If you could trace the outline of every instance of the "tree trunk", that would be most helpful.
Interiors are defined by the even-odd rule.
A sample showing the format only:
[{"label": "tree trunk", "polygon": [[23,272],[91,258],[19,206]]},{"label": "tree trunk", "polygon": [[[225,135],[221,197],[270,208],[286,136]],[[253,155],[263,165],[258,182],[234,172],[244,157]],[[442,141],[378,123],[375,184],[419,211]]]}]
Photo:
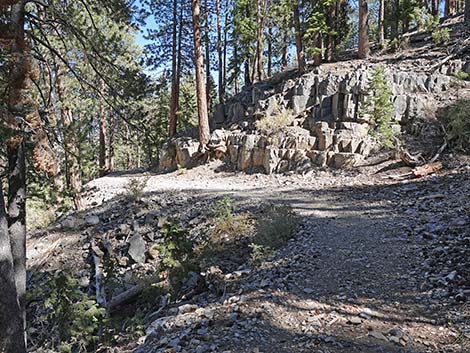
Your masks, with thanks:
[{"label": "tree trunk", "polygon": [[58,65],[56,67],[56,78],[55,82],[58,100],[61,104],[60,112],[64,133],[63,131],[64,150],[66,166],[66,181],[67,187],[71,190],[74,197],[74,205],[77,210],[81,210],[83,206],[81,196],[82,182],[79,162],[78,157],[79,152],[78,150],[72,114],[65,100],[66,89],[62,82],[63,69]]},{"label": "tree trunk", "polygon": [[369,41],[368,32],[368,19],[369,13],[367,0],[359,0],[359,16],[358,35],[359,39],[358,46],[358,58],[367,58],[370,53]]},{"label": "tree trunk", "polygon": [[273,55],[272,40],[272,34],[273,36],[272,30],[272,26],[269,26],[268,31],[268,36],[267,41],[268,45],[267,52],[268,57],[267,60],[267,73],[268,77],[271,77],[272,75],[272,59]]},{"label": "tree trunk", "polygon": [[173,0],[173,6],[172,41],[172,81],[171,90],[170,105],[169,128],[169,136],[170,138],[176,134],[177,128],[177,109],[178,104],[177,99],[177,61],[177,14],[178,0]]},{"label": "tree trunk", "polygon": [[[0,205],[0,236],[2,244],[0,254],[5,257],[0,260],[0,276],[5,277],[6,282],[1,281],[3,300],[11,301],[12,306],[7,308],[5,314],[9,313],[13,315],[8,317],[9,325],[8,329],[11,336],[7,338],[8,347],[0,347],[7,353],[26,353],[25,310],[26,278],[26,179],[24,128],[22,124],[17,126],[17,135],[4,142],[7,147],[8,171],[8,210],[6,215],[4,206],[3,189],[0,193],[1,200]],[[25,18],[25,0],[13,2],[11,9],[11,27],[14,32],[14,38],[11,49],[11,69],[8,82],[9,89],[7,101],[9,112],[19,120],[24,120],[33,111],[29,110],[31,91],[31,58],[26,47],[24,26]],[[7,220],[8,238],[5,229],[5,215]],[[9,238],[10,248],[7,243]],[[1,321],[0,326],[5,325]]]},{"label": "tree trunk", "polygon": [[203,151],[204,150],[209,141],[210,137],[206,89],[204,79],[204,62],[202,52],[201,34],[200,25],[200,5],[199,0],[191,0],[194,38],[195,63],[196,77],[197,102],[198,106],[198,118],[199,140]]},{"label": "tree trunk", "polygon": [[223,88],[222,90],[224,94],[224,101],[225,99],[226,88],[227,76],[227,55],[228,35],[228,31],[229,27],[228,23],[229,15],[229,0],[227,0],[226,3],[225,9],[224,30],[224,35],[223,56]]},{"label": "tree trunk", "polygon": [[398,38],[399,32],[400,11],[400,9],[399,0],[395,0],[393,3],[393,20],[391,26],[391,31],[392,39]]},{"label": "tree trunk", "polygon": [[107,160],[108,172],[110,172],[114,171],[115,165],[114,161],[115,153],[114,145],[116,125],[116,119],[112,110],[110,108],[108,111],[108,115],[110,124],[108,126],[109,135],[108,144],[108,149]]},{"label": "tree trunk", "polygon": [[431,0],[431,12],[433,16],[438,16],[439,14],[439,7],[440,1],[438,0]]},{"label": "tree trunk", "polygon": [[224,88],[223,79],[224,81],[223,74],[224,74],[223,69],[223,57],[222,44],[221,21],[220,4],[220,0],[216,0],[216,9],[217,25],[216,23],[217,29],[217,42],[218,64],[218,88],[219,104],[223,104],[225,99],[224,96],[225,95]]},{"label": "tree trunk", "polygon": [[[325,57],[326,61],[330,62],[333,61],[334,53],[336,45],[335,41],[335,37],[334,34],[327,34],[326,39],[326,44]],[[326,18],[327,20],[327,25],[330,30],[335,30],[336,9],[337,2],[335,1],[334,3],[330,4],[327,10]]]},{"label": "tree trunk", "polygon": [[26,272],[26,174],[25,151],[25,142],[22,138],[18,143],[10,143],[7,148],[8,164],[8,178],[9,182],[8,193],[8,223],[15,276],[16,290],[24,321],[25,319]]},{"label": "tree trunk", "polygon": [[378,28],[379,26],[378,34],[379,36],[378,41],[381,48],[383,48],[385,43],[385,31],[384,27],[385,13],[385,0],[380,0],[379,9]]},{"label": "tree trunk", "polygon": [[[109,172],[108,159],[107,150],[108,150],[107,146],[108,140],[108,131],[106,113],[103,100],[101,96],[100,101],[98,116],[99,114],[99,173],[101,177],[105,175]],[[105,83],[101,78],[99,84],[100,94],[105,95]]]},{"label": "tree trunk", "polygon": [[305,72],[305,68],[306,68],[304,55],[302,41],[302,34],[300,26],[299,4],[297,0],[296,0],[293,6],[294,25],[295,29],[296,47],[297,54],[298,68],[299,72]]},{"label": "tree trunk", "polygon": [[262,8],[262,0],[256,0],[256,8],[257,30],[257,35],[256,54],[254,64],[253,82],[260,82],[263,78],[263,32],[264,22],[263,20],[264,12]]},{"label": "tree trunk", "polygon": [[208,112],[211,106],[211,93],[212,85],[211,78],[210,55],[210,48],[209,25],[209,10],[207,0],[204,0],[204,33],[205,55],[206,81],[206,88],[207,106]]},{"label": "tree trunk", "polygon": [[285,29],[283,35],[282,49],[281,62],[282,70],[283,70],[287,69],[288,63],[288,48],[289,42],[288,29]]},{"label": "tree trunk", "polygon": [[0,282],[2,285],[2,293],[0,296],[0,352],[12,353],[21,352],[26,352],[23,316],[16,289],[15,274],[12,251],[9,234],[8,227],[7,215],[4,202],[4,197],[2,180],[0,177]]}]

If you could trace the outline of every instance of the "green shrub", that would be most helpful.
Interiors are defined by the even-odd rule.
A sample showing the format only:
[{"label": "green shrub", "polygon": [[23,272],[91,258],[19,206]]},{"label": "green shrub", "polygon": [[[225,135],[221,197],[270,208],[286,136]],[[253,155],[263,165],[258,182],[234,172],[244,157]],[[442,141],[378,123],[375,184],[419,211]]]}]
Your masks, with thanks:
[{"label": "green shrub", "polygon": [[466,153],[470,153],[470,99],[461,99],[447,109],[445,116],[447,137],[452,148],[457,151]]},{"label": "green shrub", "polygon": [[42,200],[34,198],[31,199],[27,199],[26,203],[27,215],[27,229],[30,230],[47,228],[55,219],[55,213],[53,209],[52,210],[49,204]]},{"label": "green shrub", "polygon": [[449,41],[450,39],[450,30],[447,28],[436,28],[431,34],[433,42],[437,44],[443,44]]},{"label": "green shrub", "polygon": [[454,73],[454,77],[460,80],[469,80],[470,78],[470,74],[464,71],[461,70]]},{"label": "green shrub", "polygon": [[224,196],[222,199],[217,201],[210,211],[211,214],[216,218],[229,218],[233,217],[234,204],[234,200],[228,196]]},{"label": "green shrub", "polygon": [[256,234],[254,240],[250,245],[251,251],[251,262],[254,264],[261,262],[267,257],[273,255],[275,251],[288,241],[292,236],[298,224],[299,219],[290,206],[284,205],[278,206],[270,206],[258,221],[256,228]]},{"label": "green shrub", "polygon": [[146,177],[140,178],[136,177],[130,179],[125,187],[125,194],[131,199],[137,202],[141,201],[144,191],[145,188],[149,179],[150,178]]},{"label": "green shrub", "polygon": [[267,135],[271,135],[279,133],[285,130],[289,126],[293,124],[294,120],[294,115],[292,110],[280,109],[276,114],[270,115],[265,116],[256,122],[256,129],[260,131],[263,134]]},{"label": "green shrub", "polygon": [[385,73],[385,68],[382,66],[378,66],[372,74],[372,78],[369,86],[369,90],[371,94],[370,98],[364,105],[359,114],[363,117],[368,116],[373,128],[370,130],[371,134],[375,135],[383,146],[393,148],[394,146],[394,140],[396,133],[392,126],[392,115],[394,111],[394,106],[391,100],[392,98],[392,91]]},{"label": "green shrub", "polygon": [[85,352],[94,351],[95,344],[98,342],[98,332],[102,325],[102,321],[106,311],[98,305],[94,298],[81,291],[79,283],[71,274],[66,271],[62,271],[56,273],[41,289],[47,288],[47,293],[43,292],[39,294],[44,299],[43,306],[38,312],[32,325],[37,327],[29,328],[33,333],[33,338],[39,341],[46,346],[52,349],[56,349],[61,352]]},{"label": "green shrub", "polygon": [[275,254],[275,250],[269,247],[264,246],[259,244],[251,243],[249,246],[251,250],[250,259],[250,263],[255,266],[260,264],[265,260]]}]

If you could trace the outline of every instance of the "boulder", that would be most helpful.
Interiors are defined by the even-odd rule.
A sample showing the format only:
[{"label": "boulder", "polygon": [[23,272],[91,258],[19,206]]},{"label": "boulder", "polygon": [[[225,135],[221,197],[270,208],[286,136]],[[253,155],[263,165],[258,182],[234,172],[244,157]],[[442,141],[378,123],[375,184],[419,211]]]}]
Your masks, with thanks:
[{"label": "boulder", "polygon": [[144,240],[140,234],[134,234],[129,240],[129,247],[128,254],[135,262],[140,263],[144,263],[146,259],[146,254],[145,256],[146,248],[146,244]]}]

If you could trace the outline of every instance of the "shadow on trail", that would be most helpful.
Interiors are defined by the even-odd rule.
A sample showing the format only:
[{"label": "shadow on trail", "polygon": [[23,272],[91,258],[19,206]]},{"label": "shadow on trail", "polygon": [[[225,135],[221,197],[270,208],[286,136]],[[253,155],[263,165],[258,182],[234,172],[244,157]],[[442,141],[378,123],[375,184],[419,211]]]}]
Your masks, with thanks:
[{"label": "shadow on trail", "polygon": [[[206,189],[175,192],[169,192],[169,199],[159,205],[161,213],[171,215],[172,207],[183,207],[188,200],[202,207],[228,194],[235,199],[240,210],[247,211],[260,201],[278,204],[290,204],[304,218],[296,236],[280,249],[275,258],[252,270],[248,276],[225,282],[225,294],[203,292],[188,300],[202,308],[217,308],[217,315],[210,319],[188,316],[162,333],[166,338],[178,337],[180,345],[189,352],[196,352],[192,338],[199,328],[207,327],[209,334],[200,334],[201,342],[218,345],[213,351],[250,352],[345,352],[422,353],[442,351],[460,353],[468,352],[467,342],[457,345],[445,327],[449,306],[427,302],[425,290],[420,289],[424,279],[418,255],[422,240],[409,235],[409,229],[426,216],[426,201],[436,193],[459,192],[459,186],[469,181],[469,172],[419,181],[378,186],[341,187],[316,190],[301,187],[288,190],[267,190],[263,188],[230,192]],[[116,209],[125,205],[136,214],[150,206],[144,200],[159,196],[160,192],[146,193],[143,202],[130,205],[128,200],[120,196],[84,213],[98,215],[102,223],[95,229],[102,234],[119,227]],[[370,336],[370,332],[380,332],[386,335],[394,328],[399,328],[411,336],[402,346]],[[147,343],[134,352],[157,352],[159,337],[148,337]],[[368,313],[359,325],[352,324],[347,321],[363,312]],[[227,299],[244,295],[244,302],[228,306]],[[197,215],[187,214],[182,217],[183,225],[187,225]],[[185,193],[189,198],[178,199],[180,192]],[[456,209],[455,217],[460,217],[462,210]],[[463,316],[460,323],[464,324],[469,317]]]}]

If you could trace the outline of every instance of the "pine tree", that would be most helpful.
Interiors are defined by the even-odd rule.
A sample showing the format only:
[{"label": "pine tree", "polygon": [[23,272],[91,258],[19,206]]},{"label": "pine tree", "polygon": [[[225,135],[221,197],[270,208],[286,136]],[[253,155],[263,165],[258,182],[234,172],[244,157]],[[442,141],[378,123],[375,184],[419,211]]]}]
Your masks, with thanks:
[{"label": "pine tree", "polygon": [[202,51],[201,25],[201,13],[199,0],[191,0],[194,37],[194,52],[196,71],[196,84],[197,92],[198,114],[199,141],[201,145],[202,150],[204,150],[209,141],[210,136],[206,89],[204,78],[204,63]]},{"label": "pine tree", "polygon": [[368,30],[369,32],[368,19],[369,13],[368,9],[368,5],[366,0],[359,0],[359,32],[358,36],[359,40],[358,47],[358,58],[367,58],[370,52],[369,41],[369,37]]}]

